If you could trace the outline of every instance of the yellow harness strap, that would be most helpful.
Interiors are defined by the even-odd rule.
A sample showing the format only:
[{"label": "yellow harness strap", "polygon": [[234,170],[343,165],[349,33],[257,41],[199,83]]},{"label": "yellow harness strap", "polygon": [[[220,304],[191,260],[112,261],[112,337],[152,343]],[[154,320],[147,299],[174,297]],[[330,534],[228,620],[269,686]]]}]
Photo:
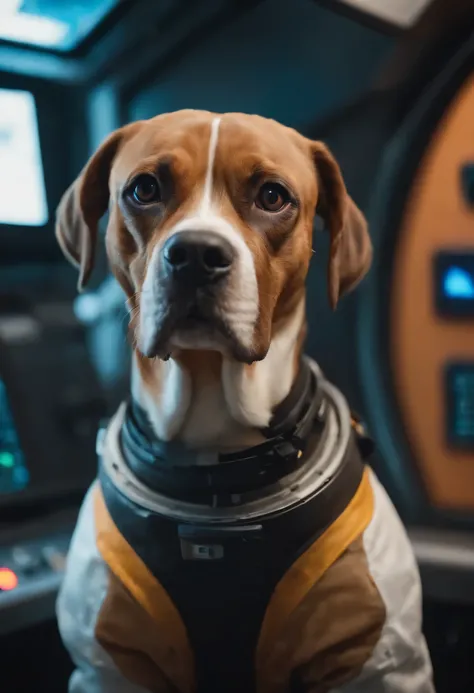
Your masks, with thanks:
[{"label": "yellow harness strap", "polygon": [[342,514],[337,519],[293,564],[278,583],[268,605],[260,633],[256,655],[257,691],[261,693],[265,692],[265,681],[269,667],[273,666],[272,654],[275,641],[281,636],[288,619],[315,584],[343,553],[355,539],[360,536],[367,527],[373,515],[374,505],[373,493],[369,476],[369,471],[366,467],[361,482],[353,498]]},{"label": "yellow harness strap", "polygon": [[112,572],[122,583],[140,606],[148,613],[155,623],[162,624],[167,639],[182,656],[180,671],[177,677],[176,671],[171,671],[166,660],[158,662],[163,672],[179,691],[190,693],[195,689],[195,674],[194,657],[184,624],[178,611],[166,591],[121,534],[112,519],[105,504],[100,486],[97,485],[94,498],[97,547],[102,557]]}]

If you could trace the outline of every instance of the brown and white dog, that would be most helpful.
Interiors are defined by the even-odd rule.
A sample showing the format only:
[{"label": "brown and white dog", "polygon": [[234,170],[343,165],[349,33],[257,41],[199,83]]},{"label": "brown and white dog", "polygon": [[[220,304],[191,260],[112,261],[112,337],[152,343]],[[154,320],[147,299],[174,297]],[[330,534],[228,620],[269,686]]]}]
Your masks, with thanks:
[{"label": "brown and white dog", "polygon": [[[111,269],[127,296],[134,353],[131,393],[146,413],[157,438],[201,450],[235,451],[259,444],[276,406],[286,398],[296,376],[305,334],[305,281],[312,254],[313,221],[316,209],[324,219],[331,238],[327,288],[331,306],[358,283],[370,266],[372,251],[365,219],[346,191],[339,167],[327,147],[273,121],[256,116],[186,110],[127,125],[108,137],[64,196],[57,213],[57,236],[64,253],[80,270],[79,288],[85,287],[93,268],[99,220],[109,210],[106,244]],[[298,613],[274,647],[259,643],[263,663],[257,664],[257,690],[279,693],[295,690],[311,692],[432,693],[431,669],[421,630],[420,589],[416,565],[400,521],[372,472],[367,472],[365,496],[362,525],[349,514],[339,521],[349,536],[328,553],[320,537],[318,555],[332,555],[294,606]],[[78,667],[70,682],[70,693],[128,693],[193,691],[195,687],[186,629],[171,603],[113,525],[97,481],[86,498],[71,549],[67,574],[57,607],[62,635]]]}]

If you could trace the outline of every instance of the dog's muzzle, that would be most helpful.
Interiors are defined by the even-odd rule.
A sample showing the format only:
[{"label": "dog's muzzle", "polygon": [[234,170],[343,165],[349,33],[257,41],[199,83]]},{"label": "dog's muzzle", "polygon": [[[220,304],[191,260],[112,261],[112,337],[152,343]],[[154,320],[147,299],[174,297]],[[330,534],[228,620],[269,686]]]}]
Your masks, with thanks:
[{"label": "dog's muzzle", "polygon": [[245,264],[246,246],[237,238],[233,240],[224,234],[205,227],[185,228],[174,231],[157,251],[148,268],[141,299],[140,332],[140,349],[145,356],[157,356],[164,358],[176,349],[217,349],[231,353],[238,361],[251,362],[255,360],[252,339],[258,300],[255,277]]},{"label": "dog's muzzle", "polygon": [[158,293],[162,308],[161,318],[155,326],[158,340],[165,344],[165,351],[174,346],[186,347],[205,346],[209,347],[225,340],[233,342],[226,317],[226,307],[229,286],[232,281],[232,273],[237,263],[235,247],[223,236],[208,230],[188,230],[184,229],[170,236],[161,249],[158,262]]}]

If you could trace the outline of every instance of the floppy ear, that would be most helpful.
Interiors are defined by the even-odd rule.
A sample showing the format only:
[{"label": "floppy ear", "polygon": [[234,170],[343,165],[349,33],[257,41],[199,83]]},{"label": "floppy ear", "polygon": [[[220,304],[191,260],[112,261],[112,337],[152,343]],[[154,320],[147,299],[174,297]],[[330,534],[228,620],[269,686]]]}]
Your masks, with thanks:
[{"label": "floppy ear", "polygon": [[79,271],[78,290],[82,290],[89,280],[94,264],[99,220],[107,211],[109,199],[109,177],[112,164],[121,142],[126,128],[121,128],[110,135],[103,143],[85,166],[81,173],[64,194],[57,209],[55,231],[57,239],[65,256]]},{"label": "floppy ear", "polygon": [[342,296],[356,286],[369,269],[372,258],[372,246],[365,217],[348,194],[337,162],[327,147],[321,142],[312,143],[314,161],[320,186],[318,203],[316,211],[323,218],[330,233],[330,255],[328,269],[328,289],[330,305],[334,309]]}]

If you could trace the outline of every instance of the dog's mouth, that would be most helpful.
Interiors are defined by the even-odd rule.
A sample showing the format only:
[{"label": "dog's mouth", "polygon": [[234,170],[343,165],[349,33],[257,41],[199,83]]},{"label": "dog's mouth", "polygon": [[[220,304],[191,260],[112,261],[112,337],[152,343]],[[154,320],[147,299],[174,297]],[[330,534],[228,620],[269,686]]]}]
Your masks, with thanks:
[{"label": "dog's mouth", "polygon": [[215,302],[208,297],[195,297],[189,300],[176,300],[169,301],[159,320],[153,327],[153,338],[145,352],[146,356],[152,357],[157,356],[165,359],[177,349],[204,349],[234,352],[238,347],[237,340],[230,329],[224,314],[220,312]]},{"label": "dog's mouth", "polygon": [[200,301],[196,299],[183,310],[176,309],[177,314],[174,321],[172,341],[178,341],[185,335],[192,348],[194,338],[202,347],[202,341],[216,342],[220,347],[225,343],[235,341],[235,337],[232,333],[225,315],[218,308],[212,301]]},{"label": "dog's mouth", "polygon": [[166,360],[178,352],[184,350],[217,351],[242,363],[252,363],[260,357],[246,346],[239,337],[239,324],[228,312],[225,301],[219,296],[209,290],[197,289],[192,296],[187,292],[177,292],[170,296],[163,296],[159,311],[149,310],[145,323],[140,326],[146,339],[139,339],[140,349],[144,356],[152,358],[157,357]]},{"label": "dog's mouth", "polygon": [[196,329],[210,327],[216,322],[215,318],[209,310],[204,310],[196,301],[190,305],[188,309],[177,321],[177,327],[183,329]]}]

